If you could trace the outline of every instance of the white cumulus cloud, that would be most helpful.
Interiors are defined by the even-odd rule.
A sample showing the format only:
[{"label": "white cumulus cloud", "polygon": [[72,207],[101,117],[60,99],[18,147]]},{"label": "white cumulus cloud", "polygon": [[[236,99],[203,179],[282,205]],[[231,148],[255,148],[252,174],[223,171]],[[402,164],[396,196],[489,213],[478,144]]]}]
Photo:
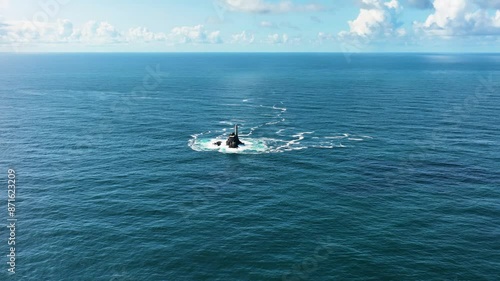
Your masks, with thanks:
[{"label": "white cumulus cloud", "polygon": [[55,43],[68,42],[74,39],[75,31],[73,28],[73,24],[67,19],[61,19],[50,23],[46,23],[26,21],[15,21],[0,23],[0,42],[3,43],[21,44],[40,43]]},{"label": "white cumulus cloud", "polygon": [[203,25],[174,27],[169,33],[157,32],[153,32],[144,27],[133,27],[126,31],[121,31],[108,22],[100,21],[89,21],[78,27],[75,27],[72,22],[66,19],[59,19],[59,20],[47,23],[27,21],[5,22],[0,22],[0,43],[16,45],[29,45],[48,44],[65,43],[91,45],[100,45],[130,43],[140,43],[163,42],[170,44],[192,44],[204,43],[213,44],[222,43],[220,31],[206,31]]},{"label": "white cumulus cloud", "polygon": [[252,34],[249,34],[245,31],[240,32],[242,33],[233,34],[232,37],[232,43],[247,44],[251,44],[254,42],[255,38],[256,37]]},{"label": "white cumulus cloud", "polygon": [[372,39],[385,36],[396,36],[406,34],[406,31],[399,26],[401,25],[397,20],[397,16],[402,8],[397,0],[384,1],[380,0],[362,0],[362,6],[356,19],[349,21],[349,31],[342,31],[338,34],[342,38],[346,38],[361,37],[367,39]]},{"label": "white cumulus cloud", "polygon": [[114,26],[107,22],[97,21],[89,21],[84,24],[81,28],[75,31],[75,37],[81,41],[87,43],[94,44],[113,43],[117,43],[121,41],[122,35]]},{"label": "white cumulus cloud", "polygon": [[482,9],[481,6],[476,5],[470,1],[462,0],[434,0],[433,5],[434,9],[433,13],[428,16],[425,22],[415,22],[414,26],[418,33],[420,31],[427,35],[444,36],[442,37],[455,36],[484,35],[500,35],[500,10],[497,10],[493,16],[488,9]]},{"label": "white cumulus cloud", "polygon": [[266,41],[263,42],[274,45],[286,44],[289,45],[300,45],[303,41],[301,36],[290,36],[286,33],[280,34],[281,33],[277,33],[273,34],[269,34]]},{"label": "white cumulus cloud", "polygon": [[289,38],[290,37],[286,34],[280,34],[276,33],[274,34],[268,35],[268,42],[272,44],[284,44],[288,42]]},{"label": "white cumulus cloud", "polygon": [[203,25],[197,25],[195,26],[186,26],[176,27],[172,29],[169,35],[170,39],[175,43],[213,43],[211,44],[223,43],[220,35],[220,31],[211,31],[213,32],[206,31]]},{"label": "white cumulus cloud", "polygon": [[136,27],[134,28],[130,28],[127,33],[126,35],[127,41],[132,42],[136,42],[140,41],[144,42],[163,41],[167,40],[167,35],[163,33],[156,33],[151,31],[147,28],[143,27]]},{"label": "white cumulus cloud", "polygon": [[494,26],[498,28],[500,28],[500,10],[497,10],[496,13],[494,20]]}]

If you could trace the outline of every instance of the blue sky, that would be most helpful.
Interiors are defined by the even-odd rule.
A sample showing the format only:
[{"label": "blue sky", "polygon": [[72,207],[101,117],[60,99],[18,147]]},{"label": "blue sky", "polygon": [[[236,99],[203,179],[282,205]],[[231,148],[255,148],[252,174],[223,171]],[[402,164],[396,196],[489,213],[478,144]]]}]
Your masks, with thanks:
[{"label": "blue sky", "polygon": [[147,0],[139,1],[121,0],[0,0],[0,51],[9,52],[217,52],[438,52],[497,52],[500,48],[500,0],[295,0],[191,0],[173,1]]}]

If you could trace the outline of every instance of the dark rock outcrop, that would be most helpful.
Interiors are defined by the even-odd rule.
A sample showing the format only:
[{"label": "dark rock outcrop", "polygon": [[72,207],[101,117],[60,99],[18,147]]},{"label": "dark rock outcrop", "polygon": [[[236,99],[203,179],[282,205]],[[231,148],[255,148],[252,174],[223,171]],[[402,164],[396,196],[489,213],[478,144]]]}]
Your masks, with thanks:
[{"label": "dark rock outcrop", "polygon": [[244,145],[244,143],[240,141],[238,135],[234,133],[231,133],[228,138],[226,142],[226,145],[230,148],[238,148],[239,145]]}]

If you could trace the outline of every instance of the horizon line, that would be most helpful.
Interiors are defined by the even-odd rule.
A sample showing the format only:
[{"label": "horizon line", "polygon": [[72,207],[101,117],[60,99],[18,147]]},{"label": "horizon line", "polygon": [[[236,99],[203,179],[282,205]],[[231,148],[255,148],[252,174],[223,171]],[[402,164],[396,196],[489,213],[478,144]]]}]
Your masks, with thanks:
[{"label": "horizon line", "polygon": [[444,52],[436,51],[384,51],[362,52],[348,52],[334,51],[330,52],[326,51],[250,51],[206,51],[208,52],[200,51],[151,51],[153,52],[145,51],[78,51],[74,52],[70,51],[67,52],[63,51],[46,51],[36,52],[28,51],[24,52],[6,51],[0,51],[0,54],[76,54],[344,54],[354,55],[363,54],[489,54],[500,55],[500,52],[488,52],[448,51]]}]

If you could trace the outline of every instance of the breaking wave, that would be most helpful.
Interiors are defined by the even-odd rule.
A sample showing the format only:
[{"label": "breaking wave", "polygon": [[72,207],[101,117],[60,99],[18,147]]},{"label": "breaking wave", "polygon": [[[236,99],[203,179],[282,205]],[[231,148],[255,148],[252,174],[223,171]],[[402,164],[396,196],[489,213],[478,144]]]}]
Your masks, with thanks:
[{"label": "breaking wave", "polygon": [[[280,153],[297,150],[310,149],[327,149],[346,148],[354,146],[354,143],[371,139],[372,137],[364,135],[355,135],[347,133],[331,134],[324,136],[317,136],[314,131],[297,132],[295,128],[288,126],[291,124],[285,124],[287,120],[284,115],[288,109],[282,104],[272,106],[258,105],[253,106],[269,111],[264,114],[270,120],[258,124],[249,126],[245,120],[230,120],[220,121],[219,124],[229,126],[218,130],[212,130],[192,135],[188,143],[192,150],[203,152],[210,151],[232,154],[249,154]],[[224,145],[229,134],[233,131],[233,127],[236,123],[240,125],[240,131],[239,136],[244,145],[241,145],[237,148],[229,148]],[[258,137],[256,132],[262,130],[273,131],[270,136],[268,132],[260,134],[268,137]],[[219,146],[215,143],[220,141],[224,144]],[[285,129],[283,125],[288,125]]]}]

